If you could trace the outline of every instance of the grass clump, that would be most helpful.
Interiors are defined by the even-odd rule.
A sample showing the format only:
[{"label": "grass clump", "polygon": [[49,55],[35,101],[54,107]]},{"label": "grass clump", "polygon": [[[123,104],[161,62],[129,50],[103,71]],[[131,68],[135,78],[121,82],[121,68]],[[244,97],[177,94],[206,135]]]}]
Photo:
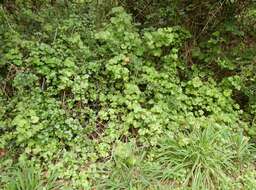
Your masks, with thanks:
[{"label": "grass clump", "polygon": [[19,164],[15,167],[11,169],[9,173],[5,176],[6,185],[4,189],[5,190],[56,190],[60,189],[61,186],[57,183],[57,177],[55,174],[51,174],[47,176],[38,168],[30,164]]},{"label": "grass clump", "polygon": [[231,180],[233,178],[239,173],[244,165],[251,157],[250,151],[251,147],[247,139],[240,134],[234,133],[224,127],[209,127],[204,129],[196,128],[198,129],[193,129],[187,134],[177,135],[177,137],[173,137],[167,136],[162,140],[156,153],[158,162],[161,163],[163,170],[162,180],[169,180],[179,176],[178,180],[181,180],[184,187],[190,187],[195,190],[200,189],[205,189],[209,190],[218,189],[228,189],[232,187]]}]

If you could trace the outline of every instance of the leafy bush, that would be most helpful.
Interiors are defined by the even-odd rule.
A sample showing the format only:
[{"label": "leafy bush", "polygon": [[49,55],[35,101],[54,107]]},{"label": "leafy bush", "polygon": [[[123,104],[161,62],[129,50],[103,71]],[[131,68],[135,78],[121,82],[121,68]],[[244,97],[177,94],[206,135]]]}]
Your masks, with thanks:
[{"label": "leafy bush", "polygon": [[[254,46],[248,47],[249,32],[245,28],[249,21],[240,15],[241,1],[207,1],[203,3],[189,2],[188,4],[176,1],[150,1],[148,10],[140,10],[146,2],[124,1],[94,2],[80,1],[45,1],[45,4],[31,1],[5,1],[1,7],[0,24],[0,151],[0,159],[11,159],[13,163],[30,160],[48,171],[58,171],[58,177],[65,183],[63,189],[231,189],[252,188],[254,172],[247,172],[252,166],[252,148],[248,137],[255,137],[255,98],[254,85],[255,79],[253,62],[255,57]],[[17,180],[9,183],[17,186],[24,182],[28,187],[45,184],[44,179],[32,170],[18,169],[19,176],[28,175],[32,178],[25,181]],[[253,6],[248,11],[246,2],[247,19],[253,17]],[[0,168],[7,170],[7,164],[1,163]],[[117,6],[108,12],[113,6],[122,4],[126,9]],[[243,23],[243,28],[238,27],[237,23]],[[196,25],[199,21],[204,25]],[[141,25],[133,22],[140,21]],[[210,12],[210,17],[205,17]],[[181,15],[177,15],[177,9]]]}]

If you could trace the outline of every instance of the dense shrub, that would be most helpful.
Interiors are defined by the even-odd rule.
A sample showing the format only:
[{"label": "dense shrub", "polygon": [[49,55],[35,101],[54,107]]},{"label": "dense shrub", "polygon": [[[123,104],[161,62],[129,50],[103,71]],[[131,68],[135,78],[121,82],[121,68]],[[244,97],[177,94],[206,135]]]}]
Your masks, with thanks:
[{"label": "dense shrub", "polygon": [[[208,1],[197,6],[212,12],[220,3],[223,10],[217,13],[228,22],[234,13],[238,16],[236,21],[223,26],[216,17],[216,24],[210,20],[206,28],[192,26],[188,23],[181,24],[183,20],[196,11],[197,4],[193,1],[187,9],[182,3],[172,1],[173,9],[170,5],[165,12],[166,2],[148,4],[151,12],[135,14],[145,2],[132,2],[133,6],[124,2],[112,1],[107,4],[103,2],[69,1],[47,1],[44,5],[31,2],[15,1],[5,1],[1,11],[0,48],[0,158],[3,162],[0,166],[8,176],[7,163],[19,163],[29,160],[46,171],[57,173],[63,189],[189,189],[250,189],[254,181],[255,172],[248,172],[253,166],[253,145],[249,138],[255,136],[255,101],[253,66],[255,54],[252,47],[246,49],[250,32],[246,27],[253,14],[253,9],[241,11],[244,15],[240,16],[240,1],[221,2],[215,0],[212,7]],[[191,22],[202,21],[197,14]],[[185,15],[177,16],[177,10],[183,10]],[[110,8],[121,3],[126,9],[120,7]],[[243,24],[243,28],[236,28],[237,23]],[[165,20],[168,16],[177,20]],[[95,11],[98,6],[103,12]],[[191,48],[187,46],[193,41]]]}]

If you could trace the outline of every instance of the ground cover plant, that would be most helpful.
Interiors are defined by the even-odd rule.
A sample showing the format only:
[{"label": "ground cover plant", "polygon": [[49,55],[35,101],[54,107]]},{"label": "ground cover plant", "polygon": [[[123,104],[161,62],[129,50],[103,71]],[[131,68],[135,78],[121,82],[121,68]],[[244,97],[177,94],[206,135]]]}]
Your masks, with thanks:
[{"label": "ground cover plant", "polygon": [[128,190],[201,190],[254,190],[256,185],[255,157],[256,115],[255,93],[256,29],[255,1],[225,0],[207,0],[203,2],[193,1],[187,2],[174,0],[108,1],[65,0],[15,1],[5,0],[1,2],[0,17],[0,188],[6,190],[94,190],[99,189]]}]

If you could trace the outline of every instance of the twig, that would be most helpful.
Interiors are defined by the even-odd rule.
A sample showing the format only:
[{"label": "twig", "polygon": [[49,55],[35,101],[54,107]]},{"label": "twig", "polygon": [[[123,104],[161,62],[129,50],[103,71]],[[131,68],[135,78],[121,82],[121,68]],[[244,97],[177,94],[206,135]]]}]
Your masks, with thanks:
[{"label": "twig", "polygon": [[12,31],[15,31],[9,22],[4,10],[2,6],[1,7],[1,11],[3,12],[3,16],[5,19],[7,23],[7,24]]},{"label": "twig", "polygon": [[209,18],[201,31],[198,35],[196,39],[200,39],[199,38],[207,28],[210,22],[214,19],[216,15],[222,7],[224,3],[225,2],[220,2],[220,6],[213,12],[211,17],[209,17]]}]

